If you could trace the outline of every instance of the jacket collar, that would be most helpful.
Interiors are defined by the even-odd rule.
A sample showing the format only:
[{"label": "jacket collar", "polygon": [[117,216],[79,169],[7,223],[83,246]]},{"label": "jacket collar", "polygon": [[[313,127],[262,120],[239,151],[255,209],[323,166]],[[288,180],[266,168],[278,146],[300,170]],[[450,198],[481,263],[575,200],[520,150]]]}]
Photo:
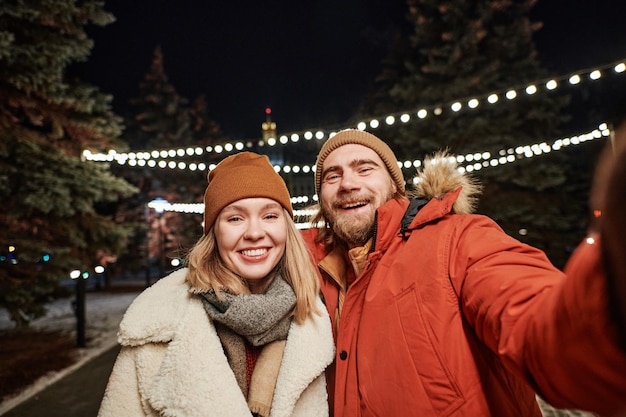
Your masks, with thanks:
[{"label": "jacket collar", "polygon": [[409,205],[409,200],[405,199],[400,200],[396,199],[391,199],[377,209],[376,224],[376,233],[374,242],[372,246],[372,251],[384,251],[388,247],[392,240],[398,236],[403,215]]},{"label": "jacket collar", "polygon": [[148,343],[160,343],[172,341],[180,322],[186,314],[189,304],[186,300],[195,295],[189,293],[189,288],[185,280],[187,268],[182,268],[161,279],[140,294],[133,302],[127,310],[120,324],[118,335],[118,342],[123,346],[136,346]]},{"label": "jacket collar", "polygon": [[[401,228],[410,205],[410,200],[400,200],[392,199],[377,209],[376,240],[373,249],[377,251],[386,249],[394,238],[401,235]],[[419,210],[410,214],[414,217],[409,218],[407,230],[411,231],[424,225],[440,218],[451,212],[461,192],[461,186],[453,191],[443,195],[442,198],[434,198],[427,202]]]},{"label": "jacket collar", "polygon": [[462,189],[460,186],[459,188],[442,196],[442,198],[433,198],[416,213],[405,213],[406,224],[408,224],[407,230],[411,231],[435,220],[439,219],[454,211],[455,203],[458,199]]},{"label": "jacket collar", "polygon": [[345,255],[345,250],[343,246],[337,245],[329,253],[325,255],[317,265],[328,274],[342,290],[346,291],[346,284],[344,279],[346,272]]}]

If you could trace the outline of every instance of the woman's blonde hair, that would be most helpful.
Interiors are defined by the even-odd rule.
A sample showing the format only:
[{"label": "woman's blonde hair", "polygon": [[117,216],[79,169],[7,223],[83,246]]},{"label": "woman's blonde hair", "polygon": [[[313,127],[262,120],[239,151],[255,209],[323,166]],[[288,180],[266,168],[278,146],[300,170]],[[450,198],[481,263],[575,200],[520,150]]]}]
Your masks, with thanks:
[{"label": "woman's blonde hair", "polygon": [[[316,304],[316,299],[320,291],[320,287],[316,269],[311,255],[300,233],[288,212],[283,208],[284,217],[287,228],[287,236],[284,255],[272,272],[272,276],[265,284],[264,292],[276,274],[280,275],[293,289],[296,297],[296,304],[293,315],[297,323],[302,323],[308,315],[313,313],[321,314]],[[188,269],[187,280],[192,288],[192,292],[201,293],[213,290],[219,295],[221,289],[234,294],[246,294],[250,292],[246,283],[243,278],[228,269],[219,254],[214,229],[214,225],[199,240],[190,251],[187,256],[187,263]]]}]

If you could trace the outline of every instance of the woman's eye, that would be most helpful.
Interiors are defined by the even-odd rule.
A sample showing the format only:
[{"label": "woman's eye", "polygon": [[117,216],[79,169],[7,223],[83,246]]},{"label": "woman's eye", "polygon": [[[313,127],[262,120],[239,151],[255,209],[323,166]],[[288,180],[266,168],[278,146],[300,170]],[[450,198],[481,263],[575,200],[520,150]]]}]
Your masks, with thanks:
[{"label": "woman's eye", "polygon": [[242,220],[242,218],[241,217],[233,216],[228,218],[228,222],[238,222]]}]

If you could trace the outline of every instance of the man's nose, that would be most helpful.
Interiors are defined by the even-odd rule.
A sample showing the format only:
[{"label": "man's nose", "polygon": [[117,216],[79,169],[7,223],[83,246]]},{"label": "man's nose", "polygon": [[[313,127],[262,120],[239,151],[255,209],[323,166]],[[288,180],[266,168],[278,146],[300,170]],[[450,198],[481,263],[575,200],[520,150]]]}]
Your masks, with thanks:
[{"label": "man's nose", "polygon": [[358,175],[354,172],[350,171],[344,171],[340,181],[340,189],[346,191],[351,191],[356,190],[360,188],[360,183]]}]

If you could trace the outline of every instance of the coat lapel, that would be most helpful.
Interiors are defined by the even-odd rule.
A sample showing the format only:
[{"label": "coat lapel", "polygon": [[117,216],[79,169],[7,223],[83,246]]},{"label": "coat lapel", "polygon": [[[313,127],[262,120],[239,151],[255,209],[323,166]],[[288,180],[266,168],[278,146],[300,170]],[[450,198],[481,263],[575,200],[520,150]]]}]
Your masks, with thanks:
[{"label": "coat lapel", "polygon": [[120,325],[119,342],[125,346],[142,346],[137,352],[136,363],[140,389],[144,394],[150,407],[164,415],[175,417],[204,417],[208,415],[229,417],[250,415],[246,402],[229,365],[214,327],[198,298],[190,293],[185,280],[187,269],[181,269],[162,279],[141,294],[131,305]]},{"label": "coat lapel", "polygon": [[246,401],[224,354],[218,337],[200,302],[189,306],[189,314],[184,318],[176,335],[168,347],[158,372],[148,389],[148,400],[153,408],[164,415],[182,417],[229,416],[245,416],[250,414]]},{"label": "coat lapel", "polygon": [[[315,315],[307,320],[301,325],[292,322],[283,357],[283,362],[278,376],[272,408],[272,416],[288,416],[292,415],[296,402],[301,396],[304,390],[317,378],[324,373],[325,369],[334,359],[335,348],[331,330],[331,324],[327,313],[322,316]],[[325,313],[326,308],[318,298],[317,305],[320,310]],[[325,388],[321,391],[326,394]]]}]

